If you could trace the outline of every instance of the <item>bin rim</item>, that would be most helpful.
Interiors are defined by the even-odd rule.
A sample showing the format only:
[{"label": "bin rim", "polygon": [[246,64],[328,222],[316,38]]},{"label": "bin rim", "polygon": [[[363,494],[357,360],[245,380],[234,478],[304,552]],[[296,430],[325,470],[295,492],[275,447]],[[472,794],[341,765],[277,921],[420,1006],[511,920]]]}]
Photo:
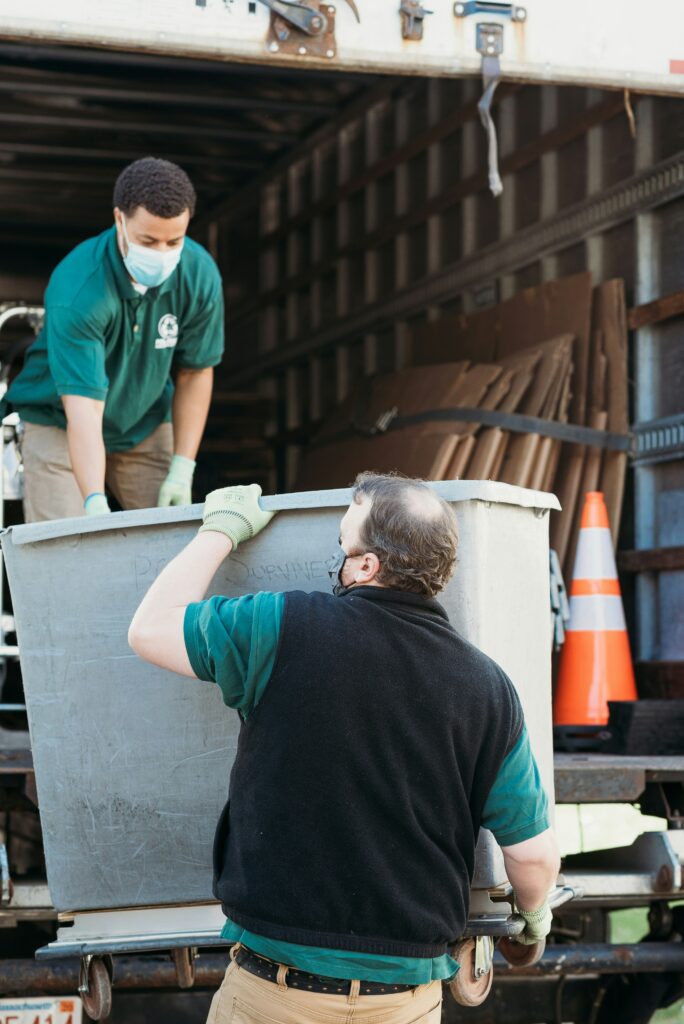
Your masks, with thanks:
[{"label": "bin rim", "polygon": [[[82,516],[8,527],[0,535],[1,544],[24,545],[95,533],[132,528],[199,522],[202,517],[203,502],[182,507],[154,508],[112,513],[95,517]],[[473,501],[511,505],[538,510],[560,510],[561,506],[556,495],[495,481],[429,481],[430,486],[444,499],[454,503]],[[264,496],[259,500],[265,510],[280,511],[346,507],[351,501],[352,488],[287,493]]]}]

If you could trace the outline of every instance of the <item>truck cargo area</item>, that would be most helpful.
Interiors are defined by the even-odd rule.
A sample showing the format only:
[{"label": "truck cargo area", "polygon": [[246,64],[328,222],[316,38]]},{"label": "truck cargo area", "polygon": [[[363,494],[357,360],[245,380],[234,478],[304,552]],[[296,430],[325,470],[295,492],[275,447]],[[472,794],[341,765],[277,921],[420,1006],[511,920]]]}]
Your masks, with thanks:
[{"label": "truck cargo area", "polygon": [[[539,434],[536,448],[515,447],[515,463],[492,451],[483,476],[559,493],[571,478],[565,525],[550,515],[568,586],[582,489],[604,489],[612,501],[614,537],[640,698],[684,700],[684,348],[684,97],[588,86],[503,80],[493,97],[503,194],[491,195],[487,139],[477,111],[483,83],[478,75],[434,77],[298,68],[2,40],[0,44],[0,310],[31,307],[0,330],[0,367],[12,376],[19,368],[51,270],[76,244],[110,226],[113,180],[129,161],[150,155],[168,158],[188,170],[200,200],[189,234],[211,251],[223,274],[227,313],[226,347],[195,479],[195,501],[213,487],[257,481],[269,493],[348,485],[369,458],[396,459],[396,469],[441,479],[470,478],[484,430],[527,439],[521,422],[481,418],[445,447],[444,437],[417,456],[391,419],[460,403],[438,391],[444,363],[503,366],[505,374],[528,373],[541,396],[536,406],[513,405],[508,412],[611,435]],[[585,901],[559,911],[558,941],[572,943],[574,962],[563,969],[555,944],[545,965],[515,973],[501,963],[490,1001],[467,1013],[446,999],[444,1021],[595,1021],[597,992],[617,973],[682,974],[684,961],[671,940],[683,926],[668,905],[684,897],[682,827],[684,820],[684,750],[626,755],[577,749],[555,754],[557,804],[631,803],[667,821],[667,831],[610,855],[579,855],[565,864],[566,880],[585,892]],[[34,950],[55,936],[56,921],[44,880],[31,760],[17,662],[8,659],[0,709],[0,818],[8,857],[0,900],[0,993],[74,991],[78,964],[32,963]],[[147,994],[125,996],[122,990],[174,989],[177,977],[170,960],[123,959],[112,1022],[145,1020]],[[168,1022],[201,1020],[226,959],[208,950],[195,963],[196,995],[185,993],[163,1013]],[[608,910],[650,907],[649,940],[622,954],[610,942]],[[505,410],[492,395],[495,376],[476,394],[465,389],[460,404],[468,409]],[[585,301],[588,319],[584,373],[579,375],[573,316]],[[608,301],[622,302],[624,343],[612,341]],[[395,400],[395,374],[424,367],[425,401],[411,376]],[[504,354],[490,345],[493,335],[511,337],[513,320],[519,341]],[[397,438],[395,449],[363,448],[381,434]],[[4,524],[21,522],[20,502],[8,501]],[[538,348],[529,367],[519,352]],[[544,334],[546,322],[571,325]],[[15,643],[8,621],[4,642]],[[530,468],[543,451],[543,469]],[[620,358],[625,380],[616,383]]]}]

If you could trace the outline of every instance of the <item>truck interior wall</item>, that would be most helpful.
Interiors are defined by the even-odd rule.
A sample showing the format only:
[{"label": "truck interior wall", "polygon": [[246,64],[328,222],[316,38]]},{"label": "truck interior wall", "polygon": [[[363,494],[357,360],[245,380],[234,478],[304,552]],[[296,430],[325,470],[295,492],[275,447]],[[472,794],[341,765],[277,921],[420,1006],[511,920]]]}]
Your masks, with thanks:
[{"label": "truck interior wall", "polygon": [[[111,181],[127,160],[151,151],[178,158],[197,180],[200,202],[192,234],[212,251],[223,272],[229,314],[226,358],[221,370],[197,487],[255,476],[270,490],[293,487],[304,446],[322,418],[350,392],[358,378],[411,365],[414,328],[447,315],[484,308],[531,286],[590,268],[596,283],[622,276],[629,305],[648,301],[681,287],[683,188],[673,185],[684,143],[682,100],[564,86],[501,83],[494,99],[504,193],[495,201],[487,189],[485,141],[477,114],[479,80],[357,77],[238,68],[204,63],[111,54],[61,51],[1,45],[0,64],[11,79],[36,78],[55,87],[50,101],[4,90],[0,110],[47,118],[43,134],[10,120],[1,127],[0,300],[37,299],[53,266],[75,243],[109,222]],[[683,371],[676,323],[642,329],[632,335],[632,420],[643,420],[679,412]],[[664,470],[643,466],[633,473],[635,509],[623,518],[635,531],[626,546],[656,544],[659,491],[673,489]],[[641,656],[653,657],[662,644],[646,626],[638,639]],[[639,578],[635,587],[643,618],[654,582]],[[667,170],[632,189],[635,177],[664,162]],[[111,91],[107,102],[87,95],[106,76]],[[101,128],[80,130],[73,114],[101,122]],[[43,156],[22,156],[38,144]],[[207,102],[190,107],[193,95]]]},{"label": "truck interior wall", "polygon": [[[593,218],[607,195],[628,197],[635,177],[681,154],[684,120],[681,100],[567,87],[500,86],[496,106],[504,194],[496,201],[489,194],[484,171],[485,145],[476,113],[478,81],[432,80],[404,82],[357,116],[332,126],[320,145],[291,155],[290,163],[264,188],[260,229],[260,298],[233,310],[233,331],[258,337],[259,353],[241,357],[237,380],[276,398],[277,417],[272,421],[278,487],[291,488],[296,480],[303,446],[323,416],[349,393],[358,377],[411,366],[413,330],[419,324],[461,311],[468,313],[555,278],[591,270],[595,285],[616,277],[624,280],[628,307],[681,289],[682,189],[659,192],[661,179],[654,176],[629,212],[597,226]],[[683,369],[677,322],[633,333],[630,343],[630,422],[680,413]],[[637,466],[628,476],[626,511],[622,521],[621,548],[683,543],[677,519],[661,510],[672,490],[681,499],[679,464],[662,467]],[[678,573],[624,579],[627,609],[638,659],[683,657],[684,638],[674,637],[657,609],[666,597],[679,614],[682,575]],[[570,208],[586,212],[572,231],[559,230],[549,245],[548,232]],[[525,233],[532,238],[524,260],[516,243]],[[236,208],[229,205],[223,230],[232,230]],[[310,202],[302,201],[301,182],[311,182]],[[338,174],[320,174],[320,166],[332,167],[334,151]]]},{"label": "truck interior wall", "polygon": [[[468,312],[551,278],[591,269],[596,284],[616,275],[625,278],[629,303],[635,300],[636,219],[629,219],[593,236],[580,231],[574,240],[519,265],[502,257],[497,268],[496,249],[522,231],[536,229],[573,204],[601,195],[605,189],[630,179],[637,170],[638,137],[633,139],[622,95],[574,88],[501,87],[496,111],[504,192],[498,201],[489,195],[484,174],[485,145],[476,116],[477,83],[433,80],[401,84],[392,99],[380,99],[359,116],[330,128],[330,137],[312,151],[292,154],[291,163],[264,188],[260,234],[260,296],[234,308],[231,323],[233,341],[258,334],[260,351],[245,358],[244,344],[236,343],[232,358],[240,380],[268,388],[279,397],[281,433],[307,428],[346,395],[356,375],[410,365],[412,325],[460,310]],[[446,289],[430,301],[421,301],[420,290],[453,267],[455,279],[468,260],[491,251],[496,269],[459,290]],[[289,446],[284,460],[291,473],[281,484],[292,485],[299,446]],[[219,230],[230,232],[240,212],[230,201]],[[631,97],[639,131],[641,107],[670,101]],[[336,147],[337,176],[323,175],[316,168],[331,163],[331,145]],[[309,203],[302,203],[301,182],[312,183]],[[393,124],[393,143],[385,130],[378,137],[377,126]],[[264,356],[279,372],[268,374]]]}]

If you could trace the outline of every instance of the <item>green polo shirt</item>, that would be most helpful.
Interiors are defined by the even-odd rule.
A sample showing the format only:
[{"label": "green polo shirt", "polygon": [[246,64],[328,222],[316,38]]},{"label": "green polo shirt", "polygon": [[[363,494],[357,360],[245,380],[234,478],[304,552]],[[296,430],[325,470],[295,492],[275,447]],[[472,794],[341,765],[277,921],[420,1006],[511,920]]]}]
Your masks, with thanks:
[{"label": "green polo shirt", "polygon": [[[185,645],[193,671],[199,679],[215,682],[219,686],[225,704],[238,710],[243,718],[248,719],[265,692],[275,663],[284,605],[284,594],[262,592],[234,599],[218,596],[188,606],[184,618]],[[376,955],[300,945],[271,939],[248,931],[228,919],[220,936],[228,942],[240,942],[261,955],[311,973],[332,977],[417,985],[451,977],[459,970],[456,961],[447,954],[433,958],[413,958]],[[521,736],[502,764],[483,811],[482,826],[489,828],[502,846],[515,845],[549,828],[548,805],[536,762],[531,750],[527,731],[524,727]]]},{"label": "green polo shirt", "polygon": [[220,364],[224,347],[224,319],[222,285],[218,268],[205,248],[186,238],[179,266],[165,282],[140,296],[130,280],[117,245],[115,227],[78,245],[54,270],[45,293],[45,327],[27,353],[23,369],[11,386],[5,399],[27,422],[67,428],[61,395],[78,395],[104,401],[103,437],[108,452],[124,451],[140,443],[170,417],[173,392],[171,365],[198,370]]}]

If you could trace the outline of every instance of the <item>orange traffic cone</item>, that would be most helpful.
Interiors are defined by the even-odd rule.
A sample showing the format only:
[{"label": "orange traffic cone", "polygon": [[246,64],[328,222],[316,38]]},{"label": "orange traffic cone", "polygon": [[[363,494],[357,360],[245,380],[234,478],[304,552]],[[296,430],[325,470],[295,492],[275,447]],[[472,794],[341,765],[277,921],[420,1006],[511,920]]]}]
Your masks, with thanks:
[{"label": "orange traffic cone", "polygon": [[557,744],[569,748],[589,747],[597,740],[608,721],[608,700],[637,700],[636,687],[606,507],[602,492],[588,492],[585,499],[570,593],[570,618],[561,657],[554,707],[554,724]]}]

